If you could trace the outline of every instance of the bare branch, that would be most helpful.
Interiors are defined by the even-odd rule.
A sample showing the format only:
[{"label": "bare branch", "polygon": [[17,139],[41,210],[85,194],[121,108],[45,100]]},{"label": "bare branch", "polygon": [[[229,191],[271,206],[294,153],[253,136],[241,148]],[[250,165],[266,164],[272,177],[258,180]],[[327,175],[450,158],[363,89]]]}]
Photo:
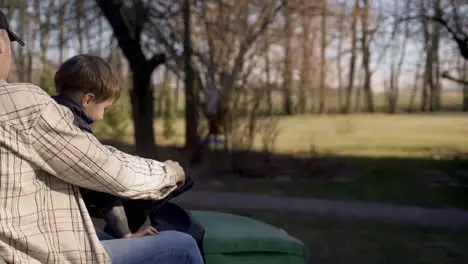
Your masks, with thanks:
[{"label": "bare branch", "polygon": [[459,79],[455,77],[454,77],[447,72],[443,72],[442,74],[442,78],[453,81],[460,84],[464,85],[468,85],[468,80],[465,80]]}]

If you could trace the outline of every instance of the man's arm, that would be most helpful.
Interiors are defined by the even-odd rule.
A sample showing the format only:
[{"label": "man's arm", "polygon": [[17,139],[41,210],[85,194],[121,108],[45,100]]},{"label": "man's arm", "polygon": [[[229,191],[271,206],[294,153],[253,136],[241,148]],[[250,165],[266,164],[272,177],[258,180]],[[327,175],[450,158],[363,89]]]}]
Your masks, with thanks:
[{"label": "man's arm", "polygon": [[185,180],[185,176],[181,169],[174,167],[174,163],[165,163],[137,157],[118,151],[112,151],[100,143],[93,135],[83,132],[73,124],[73,118],[70,112],[51,101],[43,110],[40,116],[33,125],[30,137],[35,157],[42,169],[65,181],[78,186],[119,196],[137,199],[160,199],[166,196]]}]

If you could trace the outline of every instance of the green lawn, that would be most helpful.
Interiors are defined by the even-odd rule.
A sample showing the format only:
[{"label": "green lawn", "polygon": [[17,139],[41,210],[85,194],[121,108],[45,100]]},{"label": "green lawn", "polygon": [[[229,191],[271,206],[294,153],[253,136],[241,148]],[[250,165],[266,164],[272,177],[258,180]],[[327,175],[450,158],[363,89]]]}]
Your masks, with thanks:
[{"label": "green lawn", "polygon": [[374,115],[326,116],[299,116],[282,119],[279,124],[280,134],[276,145],[277,151],[291,153],[313,151],[319,154],[332,154],[358,156],[422,157],[438,152],[445,153],[449,152],[468,151],[468,115],[458,114],[447,115],[443,114],[425,115],[421,114],[407,115],[391,115],[378,114]]},{"label": "green lawn", "polygon": [[308,247],[310,255],[310,263],[331,264],[346,264],[350,263],[371,264],[391,263],[408,264],[450,264],[468,263],[468,230],[454,231],[439,229],[422,228],[413,226],[387,224],[371,221],[340,220],[300,215],[264,213],[255,213],[252,217],[282,228],[305,243]]},{"label": "green lawn", "polygon": [[411,225],[381,223],[383,222],[343,219],[333,219],[326,217],[319,217],[300,214],[285,214],[259,211],[252,213],[237,211],[230,212],[257,219],[283,229],[291,235],[302,241],[308,247],[311,264],[347,264],[351,263],[368,264],[384,264],[388,263],[409,264],[452,264],[468,263],[468,230],[453,230],[437,228],[424,228]]},{"label": "green lawn", "polygon": [[[275,144],[275,150],[279,153],[305,154],[309,153],[333,155],[404,157],[427,157],[433,154],[448,154],[460,152],[468,152],[468,115],[459,113],[450,114],[405,114],[395,115],[377,114],[371,115],[361,114],[328,116],[308,115],[288,117],[280,117],[278,128],[279,135]],[[184,139],[184,125],[182,120],[177,120],[175,127],[177,132],[173,139],[165,140],[162,135],[162,120],[156,120],[155,125],[157,139],[160,144],[182,144]],[[259,141],[253,146],[259,150],[263,147]]]}]

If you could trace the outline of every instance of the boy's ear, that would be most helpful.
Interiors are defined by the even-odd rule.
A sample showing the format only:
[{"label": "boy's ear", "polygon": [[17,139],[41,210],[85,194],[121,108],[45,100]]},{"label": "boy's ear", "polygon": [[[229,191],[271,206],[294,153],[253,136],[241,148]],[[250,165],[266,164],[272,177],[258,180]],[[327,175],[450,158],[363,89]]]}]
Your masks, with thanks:
[{"label": "boy's ear", "polygon": [[91,93],[87,93],[83,96],[81,104],[85,108],[87,107],[95,101],[95,95]]}]

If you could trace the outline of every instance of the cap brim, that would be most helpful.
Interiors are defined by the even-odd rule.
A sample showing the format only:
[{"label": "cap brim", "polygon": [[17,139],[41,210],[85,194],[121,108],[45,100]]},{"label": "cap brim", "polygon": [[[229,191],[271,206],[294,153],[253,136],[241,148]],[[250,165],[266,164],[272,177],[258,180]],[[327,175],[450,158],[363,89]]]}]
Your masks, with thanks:
[{"label": "cap brim", "polygon": [[12,30],[7,29],[7,31],[9,38],[11,42],[15,41],[19,43],[21,46],[25,46],[25,45],[24,41],[19,38],[16,34],[11,31]]}]

